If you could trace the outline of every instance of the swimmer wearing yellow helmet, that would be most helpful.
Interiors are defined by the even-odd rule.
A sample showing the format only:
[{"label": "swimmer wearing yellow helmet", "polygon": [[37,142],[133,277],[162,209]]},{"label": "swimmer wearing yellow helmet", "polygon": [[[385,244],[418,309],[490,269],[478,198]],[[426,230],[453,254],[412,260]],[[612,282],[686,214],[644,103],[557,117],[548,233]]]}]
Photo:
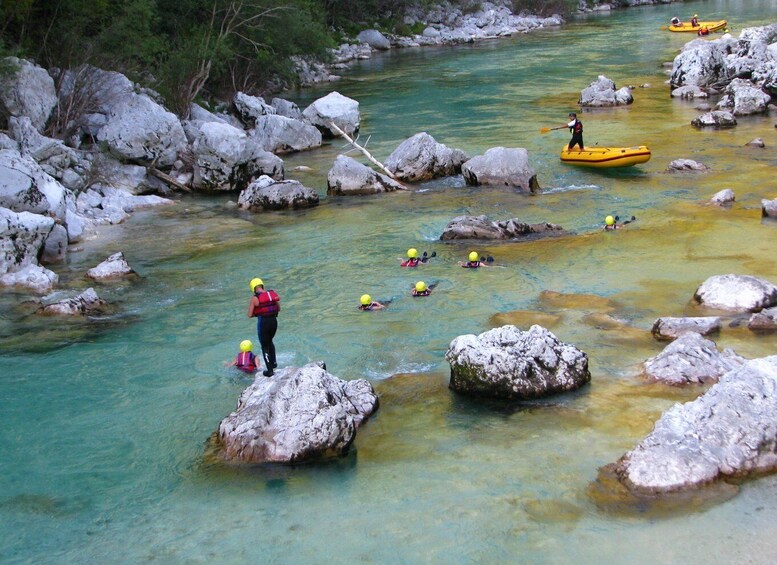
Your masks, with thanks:
[{"label": "swimmer wearing yellow helmet", "polygon": [[411,295],[415,297],[422,297],[429,296],[436,284],[427,285],[424,281],[418,281],[414,286],[411,291]]},{"label": "swimmer wearing yellow helmet", "polygon": [[436,252],[433,251],[429,256],[425,250],[420,258],[418,252],[416,248],[411,248],[407,250],[407,259],[398,259],[401,261],[400,266],[405,267],[416,267],[423,263],[427,263],[430,258],[436,257]]},{"label": "swimmer wearing yellow helmet", "polygon": [[464,268],[475,269],[481,267],[490,267],[490,262],[493,262],[493,257],[484,258],[480,258],[476,251],[471,251],[468,256],[468,262],[459,262],[459,265]]},{"label": "swimmer wearing yellow helmet", "polygon": [[364,311],[380,310],[385,308],[387,306],[377,301],[373,301],[369,294],[363,294],[360,298],[360,304],[358,307],[359,310]]},{"label": "swimmer wearing yellow helmet", "polygon": [[627,220],[622,223],[618,223],[620,217],[618,216],[607,215],[605,219],[603,228],[602,229],[606,231],[610,231],[619,229],[623,229],[626,225],[636,220],[636,216],[632,216],[630,220]]},{"label": "swimmer wearing yellow helmet", "polygon": [[259,367],[255,355],[252,351],[253,345],[251,341],[246,339],[246,340],[241,341],[239,347],[240,351],[237,356],[229,366],[235,366],[240,370],[247,373],[254,373]]}]

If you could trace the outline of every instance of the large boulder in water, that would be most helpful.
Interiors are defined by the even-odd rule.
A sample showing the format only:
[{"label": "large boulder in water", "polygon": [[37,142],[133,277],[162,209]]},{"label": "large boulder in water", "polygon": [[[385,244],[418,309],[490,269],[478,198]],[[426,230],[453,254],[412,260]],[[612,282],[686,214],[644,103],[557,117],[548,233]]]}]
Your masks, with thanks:
[{"label": "large boulder in water", "polygon": [[773,307],[771,308],[765,309],[760,312],[753,314],[748,321],[748,328],[755,331],[777,331],[777,307]]},{"label": "large boulder in water", "polygon": [[654,337],[659,340],[672,340],[687,332],[693,332],[702,335],[707,335],[719,331],[721,326],[721,321],[720,317],[708,316],[710,317],[662,317],[655,320],[651,330]]},{"label": "large boulder in water", "polygon": [[540,188],[537,179],[536,172],[529,163],[528,151],[523,148],[514,148],[497,147],[489,149],[484,155],[476,156],[462,164],[462,172],[467,184],[476,186],[481,185],[501,185],[516,188],[526,192],[538,192]]},{"label": "large boulder in water", "polygon": [[755,86],[749,81],[742,79],[734,79],[725,89],[725,94],[716,107],[722,110],[730,110],[736,116],[748,115],[767,112],[767,107],[772,97]]},{"label": "large boulder in water", "polygon": [[385,175],[377,172],[352,158],[344,155],[338,155],[327,177],[327,193],[331,195],[361,195],[395,191],[404,188],[401,184]]},{"label": "large boulder in water", "polygon": [[661,416],[651,433],[634,448],[623,456],[616,465],[616,474],[621,482],[633,492],[649,494],[694,489],[721,478],[760,474],[777,468],[775,449],[777,434],[777,355],[750,361],[726,374],[704,394],[692,402],[677,404]]},{"label": "large boulder in water", "polygon": [[589,86],[581,91],[579,102],[582,107],[603,107],[632,104],[633,100],[630,89],[626,87],[616,90],[616,86],[613,81],[602,75],[595,80]]},{"label": "large boulder in water", "polygon": [[243,131],[225,123],[217,122],[189,122],[188,127],[193,134],[192,152],[195,156],[193,186],[199,190],[212,191],[231,191],[244,189],[257,175],[268,175],[279,180],[283,179],[285,173],[282,159],[262,149],[260,145]]},{"label": "large boulder in water", "polygon": [[705,113],[692,120],[691,124],[698,128],[710,127],[717,128],[727,128],[737,126],[737,120],[731,112],[723,110],[717,110]]},{"label": "large boulder in water", "polygon": [[55,221],[51,217],[25,212],[18,213],[0,206],[0,286],[21,286],[40,293],[48,292],[56,284],[58,277],[54,273],[38,266],[38,258],[47,239],[55,226]]},{"label": "large boulder in water", "polygon": [[726,73],[726,64],[727,48],[735,44],[735,41],[729,39],[724,42],[718,41],[708,41],[700,39],[689,42],[685,45],[682,51],[674,60],[670,78],[670,84],[673,89],[684,86],[694,86],[705,87],[719,82]]},{"label": "large boulder in water", "polygon": [[112,153],[121,159],[135,160],[149,163],[153,162],[162,167],[171,165],[176,161],[178,154],[187,149],[187,140],[182,126],[177,117],[166,110],[146,95],[130,94],[123,99],[122,103],[114,106],[109,113],[107,122],[97,135],[98,140],[105,143]]},{"label": "large boulder in water", "polygon": [[369,382],[363,379],[344,382],[316,364],[309,364],[300,368],[292,367],[277,370],[272,378],[259,377],[242,393],[235,411],[221,421],[218,430],[218,440],[223,458],[230,462],[251,463],[277,462],[294,463],[343,455],[347,453],[355,438],[357,429],[378,407],[378,398]]},{"label": "large boulder in water", "polygon": [[256,140],[264,150],[274,153],[285,153],[310,149],[321,146],[322,140],[321,132],[315,127],[300,120],[277,115],[266,115],[257,118],[255,128],[251,133],[252,137]]},{"label": "large boulder in water", "polygon": [[398,178],[404,181],[413,182],[422,181],[438,177],[455,175],[461,172],[462,164],[467,161],[468,157],[461,149],[452,149],[438,142],[430,135],[425,132],[421,132],[402,142],[392,153],[385,162],[385,166]]},{"label": "large boulder in water", "polygon": [[91,279],[100,281],[123,278],[131,275],[135,275],[136,273],[127,262],[123,252],[118,252],[113,254],[96,266],[87,271],[86,277]]},{"label": "large boulder in water", "polygon": [[768,217],[777,218],[777,198],[772,200],[762,199],[761,203],[762,205],[762,217]]},{"label": "large boulder in water", "polygon": [[268,210],[298,209],[312,207],[319,204],[319,196],[316,191],[304,186],[300,182],[293,180],[277,181],[268,176],[264,175],[252,183],[239,194],[238,207],[254,212]]},{"label": "large boulder in water", "polygon": [[5,57],[0,63],[10,67],[7,75],[0,82],[0,118],[27,116],[37,131],[42,131],[57,103],[57,99],[54,81],[46,70],[28,61],[12,57]]},{"label": "large boulder in water", "polygon": [[359,103],[335,91],[311,103],[303,112],[304,117],[321,131],[325,137],[333,138],[341,135],[331,128],[331,122],[351,137],[358,132],[360,126]]},{"label": "large boulder in water", "polygon": [[717,309],[744,312],[754,312],[777,305],[777,286],[765,280],[749,275],[726,274],[713,276],[704,281],[697,289],[693,297],[696,302],[703,306]]},{"label": "large boulder in water", "polygon": [[565,232],[561,226],[548,223],[528,224],[520,221],[516,218],[499,221],[491,221],[486,215],[476,216],[457,216],[450,221],[439,239],[445,241],[452,240],[471,239],[500,240],[526,238],[536,236],[559,235]]},{"label": "large boulder in water", "polygon": [[43,306],[36,313],[43,315],[76,316],[87,316],[103,314],[106,309],[107,303],[103,300],[99,298],[93,288],[88,289],[74,297]]},{"label": "large boulder in water", "polygon": [[28,211],[37,214],[47,214],[64,221],[66,208],[66,190],[59,182],[45,172],[31,157],[24,155],[13,149],[0,150],[0,206],[8,208],[16,212]]},{"label": "large boulder in water", "polygon": [[483,333],[477,336],[471,334],[458,336],[450,344],[445,356],[451,367],[450,389],[466,395],[514,399],[529,399],[577,389],[590,381],[587,355],[572,345],[561,342],[549,330],[535,324],[525,332],[513,325],[506,325]]},{"label": "large boulder in water", "polygon": [[738,355],[732,350],[728,349],[721,353],[717,350],[715,343],[694,332],[685,332],[670,344],[658,355],[645,361],[644,366],[646,375],[655,380],[672,385],[699,384],[713,382],[717,382],[722,375],[744,363],[745,359]]}]

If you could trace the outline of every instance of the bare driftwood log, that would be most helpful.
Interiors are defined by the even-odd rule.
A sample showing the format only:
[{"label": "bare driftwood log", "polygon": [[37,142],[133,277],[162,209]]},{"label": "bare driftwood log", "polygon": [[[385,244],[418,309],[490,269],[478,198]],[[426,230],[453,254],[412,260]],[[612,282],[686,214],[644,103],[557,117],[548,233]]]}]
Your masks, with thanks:
[{"label": "bare driftwood log", "polygon": [[192,192],[191,188],[179,182],[170,176],[160,171],[151,165],[148,169],[149,173],[177,189],[187,192]]},{"label": "bare driftwood log", "polygon": [[[360,145],[333,122],[330,122],[330,127],[364,155],[369,161],[375,165],[390,178],[402,184],[400,180],[380,162],[371,155],[365,148]],[[404,185],[401,186],[406,189]]]}]

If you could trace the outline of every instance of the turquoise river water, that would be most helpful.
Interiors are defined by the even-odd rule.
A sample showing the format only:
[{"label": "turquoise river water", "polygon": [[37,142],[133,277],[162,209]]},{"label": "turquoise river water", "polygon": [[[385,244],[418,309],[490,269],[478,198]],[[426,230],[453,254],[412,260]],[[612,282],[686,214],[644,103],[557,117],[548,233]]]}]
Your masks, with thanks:
[{"label": "turquoise river water", "polygon": [[[760,198],[776,198],[774,116],[748,117],[729,131],[698,131],[689,126],[695,103],[670,99],[663,66],[690,37],[658,30],[672,15],[728,18],[733,31],[774,21],[777,0],[712,1],[623,10],[572,21],[559,29],[461,47],[396,51],[361,63],[335,84],[286,95],[303,106],[333,88],[361,102],[363,142],[382,160],[403,140],[421,130],[474,156],[493,146],[527,147],[544,192],[531,197],[500,188],[469,188],[458,178],[438,180],[404,192],[356,198],[326,198],[326,174],[342,143],[286,157],[287,175],[321,191],[321,206],[301,212],[246,214],[226,205],[237,196],[185,197],[175,206],[136,214],[123,225],[105,228],[58,268],[64,288],[87,288],[84,271],[119,249],[143,277],[133,282],[97,286],[98,293],[117,305],[117,313],[104,319],[77,322],[35,318],[20,295],[1,294],[0,561],[4,563],[487,562],[564,563],[777,563],[777,476],[707,490],[679,504],[636,501],[611,492],[600,468],[615,461],[650,431],[661,412],[702,392],[648,384],[639,374],[639,363],[663,349],[648,333],[656,316],[700,313],[689,303],[695,289],[707,276],[732,272],[757,275],[777,283],[777,224],[760,218]],[[249,279],[257,275],[279,292],[284,302],[276,341],[281,367],[321,359],[342,379],[369,378],[381,396],[381,409],[360,431],[350,456],[328,464],[234,469],[211,460],[206,442],[250,380],[225,367],[242,339],[255,337],[255,323],[245,318]],[[447,390],[446,346],[455,337],[512,322],[525,328],[536,321],[589,354],[593,382],[581,391],[539,402],[507,404],[462,399]],[[567,131],[539,135],[540,127],[564,124],[582,89],[600,74],[635,88],[633,106],[581,113],[588,145],[649,145],[652,161],[630,170],[600,172],[563,166],[557,157]],[[448,220],[465,213],[559,223],[573,233],[567,237],[520,243],[444,244],[437,240]],[[777,353],[777,338],[726,325],[716,342],[751,358]],[[675,158],[694,158],[712,167],[705,175],[669,175],[663,170]],[[471,272],[454,265],[472,249],[494,256],[499,267]],[[438,254],[432,262],[413,272],[397,267],[408,246]],[[386,312],[357,313],[358,297],[365,292],[392,303]],[[612,233],[598,231],[606,214],[638,217],[629,229]],[[722,188],[733,188],[738,200],[731,210],[702,205]],[[408,290],[419,278],[439,285],[430,299],[412,300]],[[743,147],[754,137],[765,138],[765,151]]]}]

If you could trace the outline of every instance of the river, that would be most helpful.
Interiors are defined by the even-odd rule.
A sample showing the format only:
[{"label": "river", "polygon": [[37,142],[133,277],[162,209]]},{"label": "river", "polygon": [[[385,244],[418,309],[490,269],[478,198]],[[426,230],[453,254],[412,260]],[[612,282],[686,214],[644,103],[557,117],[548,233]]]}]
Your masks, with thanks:
[{"label": "river", "polygon": [[[321,191],[321,206],[301,212],[244,214],[226,204],[237,196],[185,197],[175,206],[139,213],[80,246],[59,269],[63,288],[87,288],[84,271],[119,249],[143,278],[96,289],[118,307],[116,315],[90,322],[37,319],[17,295],[1,295],[0,561],[7,563],[480,562],[574,563],[774,563],[777,559],[777,476],[765,477],[671,508],[607,497],[597,483],[599,468],[615,461],[649,432],[661,412],[702,392],[648,384],[638,376],[640,363],[663,348],[648,332],[657,316],[697,314],[689,299],[705,277],[733,272],[777,281],[777,223],[760,219],[760,198],[774,198],[774,119],[766,116],[742,118],[734,130],[698,131],[689,126],[695,103],[670,99],[663,67],[690,37],[659,30],[676,13],[685,20],[696,10],[703,19],[728,18],[733,32],[773,21],[777,0],[742,2],[714,0],[625,10],[576,19],[561,28],[467,46],[396,51],[362,62],[335,84],[287,94],[302,107],[332,88],[361,102],[361,141],[382,160],[405,138],[422,131],[473,156],[495,146],[527,147],[543,192],[531,197],[502,188],[466,188],[460,177],[434,181],[407,192],[353,198],[326,198],[326,174],[342,143],[286,157],[287,175]],[[381,396],[381,409],[359,432],[352,454],[340,461],[296,467],[229,468],[208,459],[206,442],[250,380],[224,367],[242,339],[255,338],[255,324],[245,317],[249,280],[257,275],[280,293],[283,305],[276,342],[281,367],[322,359],[339,378],[369,378]],[[444,351],[456,335],[481,332],[511,320],[524,327],[536,320],[589,355],[593,382],[579,392],[536,402],[507,404],[462,399],[448,391]],[[539,134],[540,127],[563,125],[583,89],[600,74],[635,88],[633,106],[581,113],[587,145],[647,145],[654,151],[650,162],[629,170],[602,172],[563,166],[557,158],[567,131]],[[524,243],[442,244],[438,238],[449,220],[463,213],[561,224],[574,235]],[[776,353],[777,338],[727,326],[715,340],[749,358]],[[666,166],[676,157],[700,160],[712,169],[704,174],[665,174]],[[454,266],[472,249],[495,257],[498,267],[471,271]],[[397,266],[408,247],[438,254],[430,263],[412,272]],[[607,214],[638,218],[627,230],[604,233],[599,228]],[[735,190],[737,201],[731,210],[702,205],[724,187]],[[364,314],[355,310],[361,293],[392,304],[386,311]],[[439,284],[429,299],[412,300],[408,290],[418,279]],[[765,151],[743,147],[754,137],[765,138]],[[626,323],[612,330],[606,314]],[[551,295],[542,291],[601,297]]]}]

